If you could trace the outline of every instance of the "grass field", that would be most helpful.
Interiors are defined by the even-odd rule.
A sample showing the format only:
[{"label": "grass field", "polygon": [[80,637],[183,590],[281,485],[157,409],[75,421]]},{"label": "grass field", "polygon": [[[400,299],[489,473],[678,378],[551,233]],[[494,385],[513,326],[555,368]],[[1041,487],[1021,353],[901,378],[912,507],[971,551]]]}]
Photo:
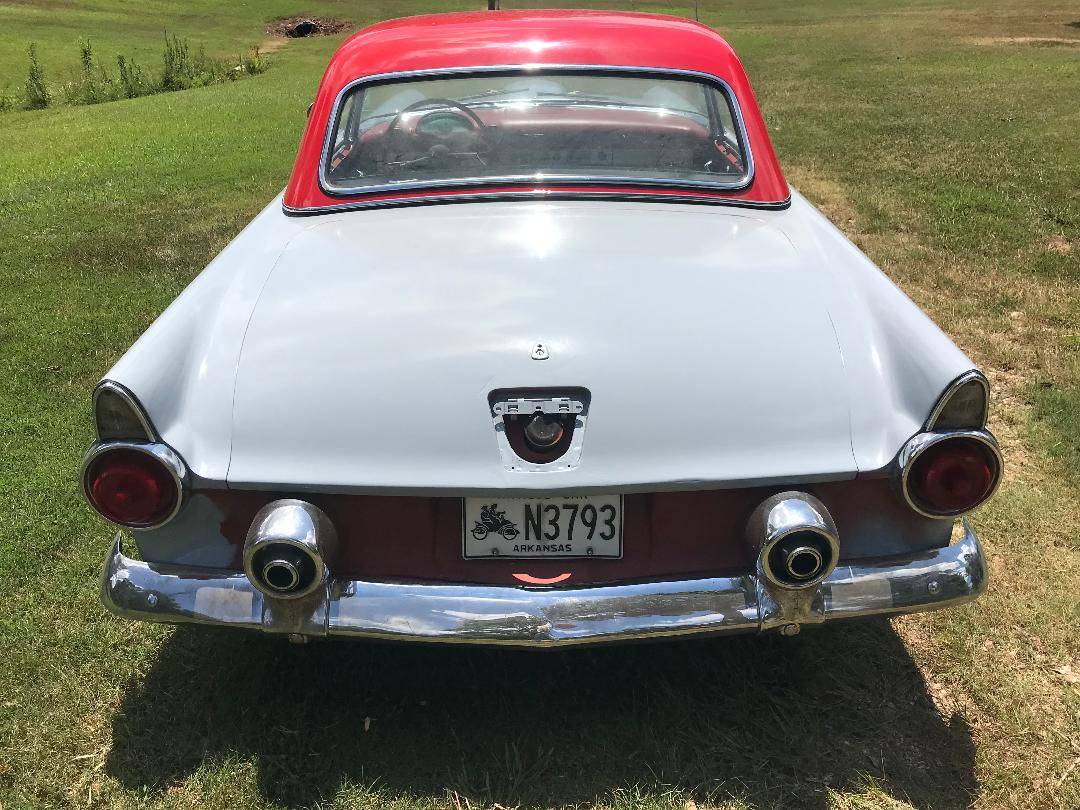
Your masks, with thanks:
[{"label": "grass field", "polygon": [[[614,808],[763,807],[1080,808],[1080,32],[1080,7],[1061,0],[998,1],[768,0],[739,4],[704,1],[701,18],[726,34],[746,61],[788,177],[842,227],[986,370],[995,389],[991,425],[1004,447],[1008,473],[1000,494],[974,521],[990,555],[992,588],[977,604],[941,613],[831,628],[790,638],[747,638],[548,654],[445,650],[330,643],[294,647],[266,637],[128,623],[106,615],[97,601],[97,575],[110,532],[83,504],[75,481],[82,453],[92,438],[88,393],[98,378],[213,255],[284,185],[314,88],[336,40],[296,40],[275,51],[269,72],[234,83],[99,105],[0,114],[0,483],[0,807],[344,807],[439,808],[575,806]],[[90,37],[99,54],[128,53],[149,64],[158,56],[165,27],[224,57],[264,41],[267,20],[310,11],[364,22],[421,11],[479,7],[481,2],[153,2],[0,0],[0,86],[23,82],[27,41],[36,40],[47,73],[58,80],[77,66],[79,38]],[[693,4],[638,4],[634,8],[685,13]]]}]

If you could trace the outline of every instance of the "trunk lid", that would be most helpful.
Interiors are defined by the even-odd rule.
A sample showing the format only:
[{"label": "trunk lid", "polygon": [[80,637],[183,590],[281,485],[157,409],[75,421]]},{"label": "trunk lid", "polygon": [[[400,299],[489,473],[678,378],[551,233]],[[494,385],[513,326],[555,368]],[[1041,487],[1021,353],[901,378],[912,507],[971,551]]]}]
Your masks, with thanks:
[{"label": "trunk lid", "polygon": [[[721,486],[854,476],[843,360],[829,315],[827,284],[765,213],[682,205],[529,202],[468,204],[365,211],[320,218],[290,243],[270,275],[252,314],[237,369],[229,485],[451,493],[537,489],[626,490],[695,485]],[[505,470],[492,424],[487,395],[494,389],[587,388],[592,398],[580,463],[570,470],[527,472]],[[533,360],[531,348],[540,340],[551,350],[549,359]]]}]

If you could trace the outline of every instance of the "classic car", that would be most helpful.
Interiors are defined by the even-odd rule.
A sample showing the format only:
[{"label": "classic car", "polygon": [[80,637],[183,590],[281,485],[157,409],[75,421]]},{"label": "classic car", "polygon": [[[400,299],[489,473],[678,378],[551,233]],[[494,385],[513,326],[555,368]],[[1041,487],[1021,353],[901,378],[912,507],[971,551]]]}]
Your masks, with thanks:
[{"label": "classic car", "polygon": [[720,34],[694,21],[665,16],[581,11],[520,11],[422,16],[385,22],[358,32],[335,52],[318,89],[287,188],[197,277],[99,383],[92,398],[98,438],[86,455],[81,484],[92,507],[119,529],[105,563],[101,595],[106,608],[130,619],[252,628],[302,641],[325,636],[540,647],[750,631],[789,634],[833,620],[936,609],[975,599],[987,585],[984,552],[963,516],[991,497],[1002,475],[1002,458],[986,426],[989,392],[986,377],[896,286],[784,179],[744,68]]}]

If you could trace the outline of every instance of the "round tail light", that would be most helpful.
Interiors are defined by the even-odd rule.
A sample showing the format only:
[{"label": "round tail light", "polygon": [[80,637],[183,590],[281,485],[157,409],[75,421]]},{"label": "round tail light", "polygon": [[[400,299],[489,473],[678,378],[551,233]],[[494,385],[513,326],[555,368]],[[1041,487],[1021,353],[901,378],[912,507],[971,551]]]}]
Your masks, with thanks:
[{"label": "round tail light", "polygon": [[129,528],[152,528],[163,524],[177,513],[182,499],[183,464],[172,450],[164,445],[124,443],[115,445],[104,445],[92,450],[84,468],[84,491],[89,502],[103,517],[112,522]]},{"label": "round tail light", "polygon": [[1001,468],[1000,456],[991,440],[981,435],[923,434],[929,437],[922,441],[912,440],[916,444],[909,456],[904,469],[904,490],[909,503],[922,514],[934,517],[954,517],[974,509],[990,497],[999,481]]}]

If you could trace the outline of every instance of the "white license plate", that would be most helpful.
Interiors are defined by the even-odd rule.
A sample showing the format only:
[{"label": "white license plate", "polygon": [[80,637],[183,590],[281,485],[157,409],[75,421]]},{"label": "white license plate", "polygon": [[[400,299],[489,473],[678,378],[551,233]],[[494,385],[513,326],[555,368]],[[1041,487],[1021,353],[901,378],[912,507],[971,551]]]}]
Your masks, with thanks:
[{"label": "white license plate", "polygon": [[463,512],[463,553],[465,558],[556,558],[581,557],[620,558],[622,553],[622,497],[618,495],[591,495],[581,496],[533,498],[465,498]]}]

